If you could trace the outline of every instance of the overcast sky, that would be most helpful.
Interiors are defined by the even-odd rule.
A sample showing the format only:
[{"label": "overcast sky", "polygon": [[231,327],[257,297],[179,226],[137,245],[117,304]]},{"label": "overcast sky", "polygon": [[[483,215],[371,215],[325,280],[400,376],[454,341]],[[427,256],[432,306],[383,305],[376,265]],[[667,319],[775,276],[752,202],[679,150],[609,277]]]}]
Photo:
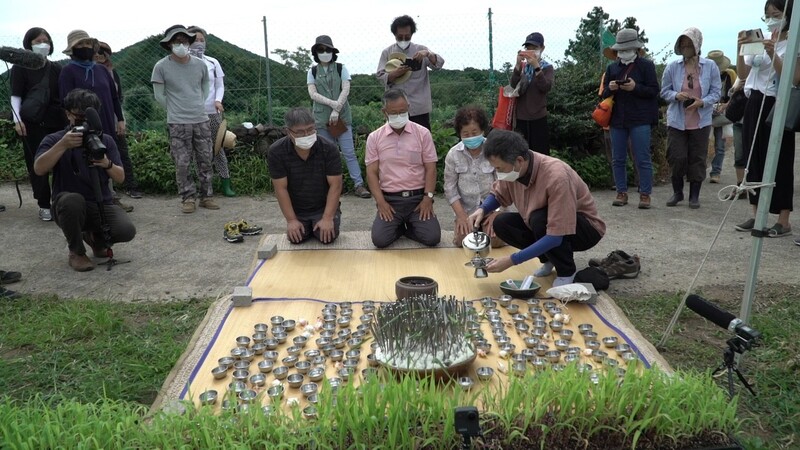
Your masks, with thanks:
[{"label": "overcast sky", "polygon": [[[504,61],[511,61],[528,33],[538,30],[545,35],[546,59],[559,60],[583,17],[597,4],[614,18],[621,21],[633,15],[650,40],[648,45],[656,60],[661,61],[683,29],[697,26],[704,34],[703,55],[714,49],[721,49],[733,60],[737,31],[762,26],[763,0],[602,0],[577,0],[554,2],[510,0],[497,2],[468,0],[458,1],[409,0],[397,2],[352,0],[251,1],[189,2],[142,0],[129,2],[85,0],[74,2],[59,0],[42,0],[30,3],[11,0],[0,0],[0,45],[19,47],[25,31],[34,26],[46,27],[55,41],[56,53],[63,50],[70,30],[80,28],[109,43],[115,51],[149,36],[160,34],[172,24],[200,25],[216,36],[262,56],[265,48],[262,17],[266,15],[270,52],[276,48],[295,49],[298,45],[309,49],[318,34],[329,34],[341,52],[339,61],[345,63],[352,73],[371,73],[375,71],[381,50],[394,42],[388,27],[395,16],[409,14],[417,21],[418,31],[411,41],[428,46],[446,59],[445,69],[489,68],[489,38],[487,14],[490,7],[493,13],[494,66],[499,69]],[[213,47],[207,53],[213,56]]]}]

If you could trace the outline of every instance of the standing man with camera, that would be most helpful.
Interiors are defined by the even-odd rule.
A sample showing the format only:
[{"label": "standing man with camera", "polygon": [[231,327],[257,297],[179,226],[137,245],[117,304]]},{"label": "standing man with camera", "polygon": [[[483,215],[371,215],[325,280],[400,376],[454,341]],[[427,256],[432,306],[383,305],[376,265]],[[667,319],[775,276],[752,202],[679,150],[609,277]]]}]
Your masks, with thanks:
[{"label": "standing man with camera", "polygon": [[[430,130],[430,114],[432,110],[431,90],[428,69],[437,70],[442,68],[445,62],[441,55],[433,52],[423,45],[412,43],[411,39],[416,31],[416,24],[412,17],[405,15],[394,18],[390,28],[396,42],[384,49],[381,54],[377,70],[377,77],[383,84],[387,90],[398,87],[401,83],[409,103],[408,108],[409,120],[418,124]],[[386,66],[392,53],[400,53],[406,56],[405,63],[395,70],[387,72]],[[410,77],[403,76],[410,72]]]},{"label": "standing man with camera", "polygon": [[[71,128],[47,135],[40,144],[34,163],[34,170],[37,175],[44,176],[53,171],[53,202],[52,209],[54,221],[62,230],[68,242],[70,267],[79,272],[92,270],[96,264],[87,257],[84,241],[89,244],[95,257],[107,257],[110,244],[121,242],[127,242],[133,239],[136,233],[135,227],[122,209],[114,204],[108,185],[109,178],[118,183],[124,182],[124,173],[114,139],[102,133],[102,126],[96,111],[100,108],[100,101],[97,95],[85,89],[74,89],[68,93],[64,100],[64,105]],[[110,242],[106,241],[102,227],[104,221],[110,228]],[[99,199],[95,194],[98,190],[101,194]],[[97,171],[97,177],[93,176],[92,171]]]},{"label": "standing man with camera", "polygon": [[213,152],[210,121],[205,112],[205,103],[210,87],[208,69],[204,61],[189,55],[189,45],[195,41],[195,33],[191,33],[183,25],[174,25],[166,30],[165,35],[159,44],[171,54],[156,62],[151,77],[155,98],[159,104],[166,108],[169,131],[171,155],[176,165],[176,179],[182,202],[181,209],[183,213],[193,213],[196,209],[197,190],[191,177],[190,166],[192,159],[196,161],[199,184],[199,207],[214,210],[220,209],[213,199],[212,180],[212,158]]}]

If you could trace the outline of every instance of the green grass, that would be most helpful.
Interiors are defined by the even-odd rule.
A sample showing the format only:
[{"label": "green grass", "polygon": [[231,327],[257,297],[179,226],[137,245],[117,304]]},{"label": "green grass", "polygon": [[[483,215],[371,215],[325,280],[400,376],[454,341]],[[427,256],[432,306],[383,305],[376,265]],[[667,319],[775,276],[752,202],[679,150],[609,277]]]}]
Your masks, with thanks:
[{"label": "green grass", "polygon": [[[208,308],[212,300],[125,303],[93,300],[62,300],[52,297],[28,297],[0,302],[0,406],[0,448],[13,436],[14,448],[102,448],[243,447],[241,437],[232,431],[229,418],[222,420],[201,412],[145,420],[145,413]],[[608,430],[626,430],[626,448],[635,439],[648,438],[635,430],[657,429],[677,438],[695,423],[730,424],[732,414],[742,420],[737,436],[746,448],[797,449],[800,424],[800,364],[792,345],[799,341],[800,303],[793,289],[780,289],[757,298],[752,326],[764,333],[764,345],[746,353],[740,368],[755,385],[759,396],[749,396],[737,381],[737,399],[734,412],[719,413],[727,402],[724,377],[709,381],[708,373],[722,363],[722,349],[730,334],[686,309],[663,353],[672,366],[692,379],[691,389],[684,388],[678,396],[667,384],[647,395],[660,401],[647,401],[640,392],[619,390],[614,384],[600,384],[590,400],[572,381],[571,389],[554,398],[552,390],[508,387],[516,401],[502,403],[501,396],[482,394],[481,400],[493,406],[497,413],[489,418],[493,426],[509,430],[506,436],[547,436],[555,440],[567,430],[579,430],[586,435],[608,436]],[[354,423],[364,434],[343,433],[344,427],[320,428],[330,442],[374,444],[378,430],[392,430],[385,442],[407,442],[411,433],[429,437],[417,441],[418,445],[452,442],[452,414],[427,413],[452,410],[451,401],[427,384],[411,387],[402,383],[388,393],[371,391],[345,393],[352,408],[335,408],[337,416],[318,423]],[[678,294],[615,299],[638,329],[652,342],[657,342],[680,299]],[[254,421],[249,443],[285,442],[290,448],[309,431],[297,429],[292,416],[265,419],[260,414],[239,421]],[[654,424],[631,414],[629,407],[643,409],[658,417],[680,416],[680,410],[702,411],[685,424],[667,420]],[[410,397],[413,401],[402,406],[403,414],[380,415],[382,405],[399,404]],[[622,425],[603,419],[602,411],[617,411],[617,416],[629,415],[629,422]],[[579,420],[558,414],[579,406],[592,412]],[[734,312],[736,304],[717,300],[711,295],[706,298]],[[560,416],[564,425],[541,425]],[[468,405],[477,397],[476,392],[461,400]],[[549,411],[541,405],[557,404],[558,408]],[[320,405],[320,418],[324,413],[325,403]]]}]

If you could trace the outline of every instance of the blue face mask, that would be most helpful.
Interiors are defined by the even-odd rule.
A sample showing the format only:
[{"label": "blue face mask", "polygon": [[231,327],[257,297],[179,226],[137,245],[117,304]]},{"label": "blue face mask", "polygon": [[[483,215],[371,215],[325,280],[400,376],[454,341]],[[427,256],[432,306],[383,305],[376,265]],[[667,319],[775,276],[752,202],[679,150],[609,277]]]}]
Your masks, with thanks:
[{"label": "blue face mask", "polygon": [[477,135],[479,136],[475,136],[467,138],[462,138],[462,141],[467,149],[475,149],[481,146],[484,142],[486,138],[482,135]]}]

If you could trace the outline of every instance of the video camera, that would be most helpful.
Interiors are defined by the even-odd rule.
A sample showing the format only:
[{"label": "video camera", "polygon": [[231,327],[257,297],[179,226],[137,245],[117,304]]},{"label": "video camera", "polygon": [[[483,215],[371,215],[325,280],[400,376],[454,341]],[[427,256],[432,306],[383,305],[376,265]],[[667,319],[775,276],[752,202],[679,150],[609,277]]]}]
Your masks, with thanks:
[{"label": "video camera", "polygon": [[83,139],[82,145],[84,152],[84,156],[89,160],[102,160],[106,154],[107,148],[103,143],[102,138],[102,123],[97,112],[94,108],[90,107],[86,109],[86,119],[82,125],[74,126],[71,131],[78,133],[82,133]]}]

